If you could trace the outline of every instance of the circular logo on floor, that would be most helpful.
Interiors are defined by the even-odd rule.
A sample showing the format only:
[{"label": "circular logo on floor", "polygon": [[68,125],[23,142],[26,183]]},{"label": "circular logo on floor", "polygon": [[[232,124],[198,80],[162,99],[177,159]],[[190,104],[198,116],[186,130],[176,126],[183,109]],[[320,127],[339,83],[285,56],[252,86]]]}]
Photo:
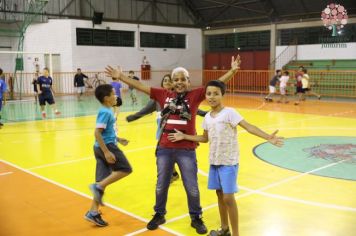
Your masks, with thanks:
[{"label": "circular logo on floor", "polygon": [[274,165],[284,168],[304,173],[328,177],[351,180],[356,180],[356,137],[339,137],[322,136],[320,137],[299,137],[286,139],[283,148],[278,148],[267,142],[259,145],[254,148],[254,154],[260,159]]}]

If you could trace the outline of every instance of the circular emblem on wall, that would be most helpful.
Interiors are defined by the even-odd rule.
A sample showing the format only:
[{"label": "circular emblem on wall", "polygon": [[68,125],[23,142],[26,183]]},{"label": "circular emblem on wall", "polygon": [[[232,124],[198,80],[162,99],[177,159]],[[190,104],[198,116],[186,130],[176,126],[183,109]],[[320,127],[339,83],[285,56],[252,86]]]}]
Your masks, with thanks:
[{"label": "circular emblem on wall", "polygon": [[350,180],[356,180],[356,137],[320,136],[322,137],[298,137],[285,139],[285,143],[283,148],[278,148],[266,142],[259,145],[254,148],[254,154],[260,159],[273,165],[299,172],[328,177]]}]

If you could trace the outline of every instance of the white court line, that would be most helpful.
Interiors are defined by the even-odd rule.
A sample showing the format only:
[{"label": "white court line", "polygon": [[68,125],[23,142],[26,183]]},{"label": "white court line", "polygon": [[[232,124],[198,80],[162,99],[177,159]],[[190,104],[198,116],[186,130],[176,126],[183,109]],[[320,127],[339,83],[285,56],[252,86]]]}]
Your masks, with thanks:
[{"label": "white court line", "polygon": [[[287,201],[297,202],[298,203],[315,206],[325,208],[329,208],[339,210],[347,211],[356,212],[356,208],[341,206],[330,204],[326,204],[315,202],[297,199],[268,193],[262,192],[261,190],[269,189],[274,187],[294,180],[302,177],[306,175],[320,170],[325,169],[343,162],[347,160],[343,160],[338,162],[329,164],[315,169],[301,174],[284,179],[255,190],[246,187],[240,186],[239,187],[249,192],[242,194],[238,195],[235,199],[240,199],[252,195],[257,194],[279,199]],[[189,216],[189,214],[183,214],[185,215],[178,216],[166,221],[168,223],[174,222]],[[128,234],[128,235],[133,236],[148,230],[145,228]],[[204,211],[218,206],[218,204],[216,203],[207,206],[202,209]],[[202,175],[207,177],[209,175],[203,171],[198,168],[198,173]]]},{"label": "white court line", "polygon": [[[78,159],[64,161],[60,162],[56,162],[43,165],[27,168],[27,170],[31,170],[44,168],[53,166],[64,165],[66,164],[78,162],[92,159],[93,157],[92,155],[91,157],[87,157]],[[129,153],[138,151],[148,149],[154,148],[157,146],[146,146],[144,147],[138,148],[125,151],[124,153]]]},{"label": "white court line", "polygon": [[2,172],[4,173],[0,173],[0,176],[3,176],[8,175],[14,173],[12,172]]},{"label": "white court line", "polygon": [[[308,205],[317,206],[324,208],[328,208],[332,209],[356,212],[356,208],[349,207],[332,204],[327,204],[311,201],[304,200],[290,197],[288,197],[276,194],[267,193],[262,191],[276,186],[276,185],[280,185],[282,184],[301,177],[308,174],[319,171],[320,170],[325,169],[343,162],[347,160],[343,160],[338,162],[326,165],[322,167],[294,176],[272,184],[266,186],[258,189],[256,190],[243,186],[239,186],[239,188],[247,191],[253,193],[283,200],[296,202]],[[209,175],[208,174],[200,170],[197,171],[202,175],[207,177]]]},{"label": "white court line", "polygon": [[27,170],[31,170],[44,168],[54,166],[63,165],[71,163],[80,162],[80,161],[89,160],[93,158],[91,157],[87,157],[83,158],[71,160],[64,161],[60,162],[56,162],[48,164],[38,166],[27,168]]},{"label": "white court line", "polygon": [[[16,165],[11,163],[4,160],[0,160],[0,162],[2,162],[6,164],[22,171],[38,178],[45,181],[50,183],[67,190],[89,199],[92,199],[92,196],[85,194],[74,189],[54,181],[22,168]],[[105,203],[105,206],[107,206],[119,212],[123,213],[132,217],[138,220],[148,223],[148,220],[118,207],[108,203]],[[173,234],[181,236],[182,234],[179,233],[167,228],[163,226],[159,227],[164,230]]]}]

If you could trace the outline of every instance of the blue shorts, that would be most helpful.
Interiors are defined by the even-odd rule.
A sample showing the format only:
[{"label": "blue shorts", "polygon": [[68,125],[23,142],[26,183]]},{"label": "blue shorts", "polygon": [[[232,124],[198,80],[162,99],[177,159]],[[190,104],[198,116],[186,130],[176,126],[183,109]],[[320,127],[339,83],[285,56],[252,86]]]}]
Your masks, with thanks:
[{"label": "blue shorts", "polygon": [[208,189],[215,190],[222,190],[223,193],[228,194],[234,193],[238,192],[237,181],[237,176],[238,172],[239,164],[230,166],[226,165],[210,165],[209,175],[208,182]]}]

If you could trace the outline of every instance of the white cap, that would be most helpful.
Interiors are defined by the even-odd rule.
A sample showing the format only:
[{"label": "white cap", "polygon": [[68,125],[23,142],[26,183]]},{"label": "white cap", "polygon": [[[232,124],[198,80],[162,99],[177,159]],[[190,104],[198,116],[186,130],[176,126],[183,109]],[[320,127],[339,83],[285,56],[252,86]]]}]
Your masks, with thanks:
[{"label": "white cap", "polygon": [[172,80],[174,76],[174,75],[178,73],[182,72],[186,78],[189,78],[189,73],[185,68],[181,67],[178,67],[174,69],[173,70],[171,74]]}]

